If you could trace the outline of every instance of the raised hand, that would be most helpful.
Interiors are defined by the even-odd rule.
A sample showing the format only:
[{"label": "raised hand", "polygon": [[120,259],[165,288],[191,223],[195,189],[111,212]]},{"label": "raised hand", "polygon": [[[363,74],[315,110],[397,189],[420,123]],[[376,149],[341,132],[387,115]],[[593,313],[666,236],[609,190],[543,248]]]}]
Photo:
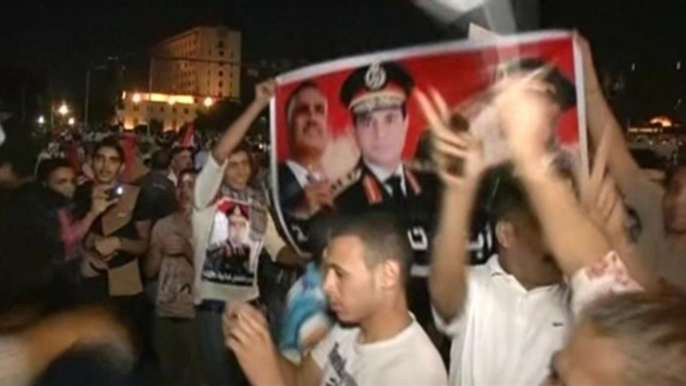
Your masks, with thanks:
[{"label": "raised hand", "polygon": [[500,125],[507,140],[514,157],[540,160],[548,151],[547,146],[551,133],[552,128],[547,114],[550,95],[549,86],[541,79],[548,69],[543,68],[524,75],[508,77],[494,86],[495,97],[494,101],[498,114]]},{"label": "raised hand", "polygon": [[251,305],[242,303],[235,303],[226,308],[223,318],[223,326],[225,345],[234,352],[246,376],[252,385],[264,385],[275,386],[284,384],[279,369],[279,364],[269,331],[268,324],[263,314]]},{"label": "raised hand", "polygon": [[262,82],[255,86],[255,101],[259,103],[264,105],[268,104],[272,97],[274,96],[276,88],[276,81],[273,79],[269,79]]},{"label": "raised hand", "polygon": [[460,186],[467,182],[475,182],[479,180],[485,167],[481,140],[470,133],[468,116],[466,117],[459,111],[451,113],[444,99],[435,91],[431,89],[431,100],[420,90],[416,94],[421,107],[431,127],[433,151],[433,158],[436,165],[438,174],[446,185],[455,187]]},{"label": "raised hand", "polygon": [[109,199],[108,195],[106,191],[103,187],[94,187],[91,198],[91,210],[95,215],[99,215],[103,213],[113,205],[118,202],[118,198]]}]

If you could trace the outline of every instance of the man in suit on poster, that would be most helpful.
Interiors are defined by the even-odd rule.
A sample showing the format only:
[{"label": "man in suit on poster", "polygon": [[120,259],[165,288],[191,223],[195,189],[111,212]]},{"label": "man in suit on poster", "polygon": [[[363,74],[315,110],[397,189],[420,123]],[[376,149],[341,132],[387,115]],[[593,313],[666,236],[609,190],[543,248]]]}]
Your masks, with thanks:
[{"label": "man in suit on poster", "polygon": [[286,119],[288,131],[288,144],[290,152],[290,158],[278,166],[278,177],[279,199],[281,207],[287,216],[297,218],[304,219],[324,206],[332,206],[331,186],[321,161],[330,139],[328,120],[328,102],[316,83],[307,80],[299,85],[289,96],[286,102]]}]

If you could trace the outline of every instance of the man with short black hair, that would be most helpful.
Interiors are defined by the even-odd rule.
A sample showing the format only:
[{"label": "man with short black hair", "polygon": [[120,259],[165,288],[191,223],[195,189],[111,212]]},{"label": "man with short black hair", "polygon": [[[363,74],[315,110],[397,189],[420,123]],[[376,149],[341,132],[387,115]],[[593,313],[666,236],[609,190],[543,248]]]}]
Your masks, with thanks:
[{"label": "man with short black hair", "polygon": [[76,189],[76,173],[72,165],[67,159],[61,158],[43,160],[39,165],[37,175],[38,180],[46,187],[70,200],[72,199]]},{"label": "man with short black hair", "polygon": [[147,251],[150,232],[150,217],[140,199],[140,188],[120,182],[125,162],[125,152],[115,139],[105,139],[96,145],[92,158],[94,180],[79,187],[75,196],[75,200],[82,213],[86,213],[91,206],[91,200],[108,200],[110,207],[96,218],[85,237],[82,265],[82,274],[85,278],[84,283],[87,287],[85,294],[98,300],[110,298],[118,304],[139,329],[143,329],[146,304],[141,281],[139,258],[144,256]]},{"label": "man with short black hair", "polygon": [[441,357],[426,334],[408,310],[405,289],[413,254],[403,228],[396,223],[392,216],[383,214],[367,214],[351,218],[332,234],[323,258],[324,281],[323,288],[330,301],[330,307],[340,321],[297,367],[274,352],[265,319],[257,310],[246,304],[233,305],[225,314],[226,343],[236,354],[246,375],[253,385],[329,385],[333,384],[404,385],[445,385],[447,380]]}]

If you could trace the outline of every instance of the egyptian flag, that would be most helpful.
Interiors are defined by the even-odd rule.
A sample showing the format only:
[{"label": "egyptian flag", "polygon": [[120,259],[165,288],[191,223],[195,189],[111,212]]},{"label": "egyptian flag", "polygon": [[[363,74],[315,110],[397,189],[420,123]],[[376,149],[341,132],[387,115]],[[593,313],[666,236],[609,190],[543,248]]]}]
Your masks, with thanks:
[{"label": "egyptian flag", "polygon": [[120,139],[120,143],[124,150],[125,156],[123,181],[129,183],[137,181],[149,171],[142,161],[137,155],[136,148],[137,150],[137,138],[133,132],[124,132]]},{"label": "egyptian flag", "polygon": [[177,144],[178,147],[193,148],[195,147],[195,130],[194,125],[195,124],[191,123],[186,126],[181,135]]}]

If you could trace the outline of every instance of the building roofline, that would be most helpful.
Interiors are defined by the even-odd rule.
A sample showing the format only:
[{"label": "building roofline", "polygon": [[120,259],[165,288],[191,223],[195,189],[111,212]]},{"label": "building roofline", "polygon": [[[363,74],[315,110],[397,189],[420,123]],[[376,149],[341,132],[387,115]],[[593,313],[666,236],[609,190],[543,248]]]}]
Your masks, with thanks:
[{"label": "building roofline", "polygon": [[168,45],[187,36],[200,31],[204,29],[213,29],[224,28],[232,32],[240,33],[240,31],[232,29],[224,25],[210,26],[212,25],[200,25],[187,30],[186,30],[164,40],[154,45],[151,50],[154,51],[166,45]]}]

